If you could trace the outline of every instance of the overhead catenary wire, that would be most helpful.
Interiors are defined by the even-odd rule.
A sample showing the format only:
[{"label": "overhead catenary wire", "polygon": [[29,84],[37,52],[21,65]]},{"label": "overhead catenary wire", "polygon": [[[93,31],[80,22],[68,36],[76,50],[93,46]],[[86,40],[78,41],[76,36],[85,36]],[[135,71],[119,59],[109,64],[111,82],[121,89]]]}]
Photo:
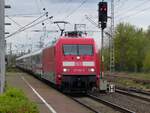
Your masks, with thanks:
[{"label": "overhead catenary wire", "polygon": [[22,27],[18,22],[14,21],[11,17],[7,16],[6,16],[8,19],[15,23],[18,27]]},{"label": "overhead catenary wire", "polygon": [[6,15],[4,16],[15,17],[27,17],[28,18],[29,17],[33,17],[38,16],[44,14],[42,13],[28,13],[24,14],[12,14]]},{"label": "overhead catenary wire", "polygon": [[18,30],[7,36],[6,38],[10,37],[14,35],[19,32],[26,27],[32,24],[38,20],[43,17],[47,14],[47,12],[45,13],[31,22],[22,27]]},{"label": "overhead catenary wire", "polygon": [[33,27],[49,19],[53,18],[53,16],[52,16],[50,17],[49,17],[38,22],[32,25],[27,27],[21,31],[21,32]]},{"label": "overhead catenary wire", "polygon": [[[70,0],[68,1],[69,7],[71,2],[72,3],[73,0]],[[68,6],[68,8],[66,8],[65,12],[69,11],[70,6],[69,8]]]},{"label": "overhead catenary wire", "polygon": [[55,16],[59,15],[62,10],[63,9],[65,5],[68,5],[66,4],[70,1],[67,2],[66,0],[62,1],[64,2],[64,6],[63,4],[57,11]]},{"label": "overhead catenary wire", "polygon": [[30,25],[38,20],[48,14],[48,12],[45,13],[36,19],[29,23],[23,27],[20,29],[22,29]]},{"label": "overhead catenary wire", "polygon": [[115,8],[119,9],[121,6],[121,8],[129,1],[127,0],[122,0],[124,1],[119,0],[115,2],[118,2],[115,4]]},{"label": "overhead catenary wire", "polygon": [[121,0],[116,0],[115,8],[116,6],[116,8],[120,6]]},{"label": "overhead catenary wire", "polygon": [[67,19],[68,18],[73,14],[81,7],[89,0],[84,0],[81,4],[68,14],[64,19]]},{"label": "overhead catenary wire", "polygon": [[49,19],[53,18],[53,16],[52,15],[51,17],[44,19],[36,23],[29,26],[25,28],[20,30],[20,29],[14,33],[13,33],[10,35],[4,38],[6,38],[6,39],[12,36],[17,34],[26,30],[39,24]]},{"label": "overhead catenary wire", "polygon": [[138,4],[131,8],[127,8],[125,11],[119,13],[117,12],[115,13],[118,14],[114,16],[119,16],[120,14],[124,14],[125,12],[129,12],[138,8],[144,5],[144,4],[148,4],[146,3],[150,2],[150,0],[147,0],[143,1],[143,2]]},{"label": "overhead catenary wire", "polygon": [[127,18],[133,17],[140,14],[141,13],[146,12],[144,11],[150,10],[150,7],[146,7],[148,8],[145,8],[141,10],[131,14],[120,18],[115,19],[117,20],[121,20]]},{"label": "overhead catenary wire", "polygon": [[98,24],[96,22],[86,15],[85,14],[86,19],[96,27],[99,28]]},{"label": "overhead catenary wire", "polygon": [[39,24],[47,20],[52,18],[52,16],[48,18],[47,18],[36,23],[23,29],[22,30],[17,32],[18,33],[13,34],[10,36],[10,35],[4,38],[8,38],[16,34],[17,34],[26,30]]}]

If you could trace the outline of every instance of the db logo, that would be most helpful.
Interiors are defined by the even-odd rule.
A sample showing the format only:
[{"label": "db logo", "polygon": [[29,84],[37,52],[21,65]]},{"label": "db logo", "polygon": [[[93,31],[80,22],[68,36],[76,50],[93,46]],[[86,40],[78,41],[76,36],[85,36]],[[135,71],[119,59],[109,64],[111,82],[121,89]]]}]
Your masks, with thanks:
[{"label": "db logo", "polygon": [[82,62],[75,62],[75,66],[82,66]]}]

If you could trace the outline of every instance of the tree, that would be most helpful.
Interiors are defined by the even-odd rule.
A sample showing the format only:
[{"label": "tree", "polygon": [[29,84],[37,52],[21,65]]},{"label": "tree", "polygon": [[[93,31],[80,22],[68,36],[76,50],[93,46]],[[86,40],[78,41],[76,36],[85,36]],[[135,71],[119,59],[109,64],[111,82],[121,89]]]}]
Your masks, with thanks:
[{"label": "tree", "polygon": [[150,72],[150,51],[148,52],[147,53],[144,60],[143,64],[143,68],[145,72]]},{"label": "tree", "polygon": [[129,24],[130,23],[121,23],[117,25],[116,32],[114,40],[115,44],[115,57],[116,69],[120,71],[141,71],[143,64],[143,63],[144,55],[143,57],[144,52],[144,48],[143,44],[145,43],[145,38],[144,33],[142,29],[138,29],[134,26]]}]

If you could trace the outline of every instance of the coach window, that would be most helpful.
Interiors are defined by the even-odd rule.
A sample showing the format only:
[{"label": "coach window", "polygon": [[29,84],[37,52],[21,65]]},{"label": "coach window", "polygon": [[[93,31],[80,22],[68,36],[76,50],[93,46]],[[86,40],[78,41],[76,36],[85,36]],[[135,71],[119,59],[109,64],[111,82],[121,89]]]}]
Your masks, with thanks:
[{"label": "coach window", "polygon": [[40,62],[40,55],[36,55],[36,61],[38,65]]}]

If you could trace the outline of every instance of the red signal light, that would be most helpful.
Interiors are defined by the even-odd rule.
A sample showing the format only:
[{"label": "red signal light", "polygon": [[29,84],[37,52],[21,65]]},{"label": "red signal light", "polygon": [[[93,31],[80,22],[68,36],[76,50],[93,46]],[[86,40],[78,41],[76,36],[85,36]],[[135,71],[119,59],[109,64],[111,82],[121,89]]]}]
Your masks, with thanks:
[{"label": "red signal light", "polygon": [[105,5],[103,8],[103,11],[107,11],[107,7]]},{"label": "red signal light", "polygon": [[107,2],[99,2],[98,7],[99,5],[99,22],[107,22]]},{"label": "red signal light", "polygon": [[107,2],[99,2],[98,7],[99,7],[98,10],[99,8],[98,16],[99,18],[98,17],[98,22],[101,23],[101,27],[102,29],[106,28],[107,22]]}]

